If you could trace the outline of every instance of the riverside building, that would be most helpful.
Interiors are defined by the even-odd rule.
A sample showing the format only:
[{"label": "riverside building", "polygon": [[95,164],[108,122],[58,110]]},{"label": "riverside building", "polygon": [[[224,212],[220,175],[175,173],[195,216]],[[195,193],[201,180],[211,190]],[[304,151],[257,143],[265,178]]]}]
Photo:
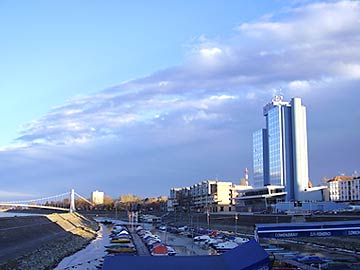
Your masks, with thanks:
[{"label": "riverside building", "polygon": [[360,201],[360,177],[344,176],[336,176],[328,181],[329,190],[330,196],[330,200],[333,201],[349,201],[347,202],[356,201]]},{"label": "riverside building", "polygon": [[300,98],[294,98],[289,102],[284,102],[282,97],[276,96],[263,108],[263,112],[266,122],[266,128],[261,129],[253,133],[253,160],[254,186],[257,188],[270,185],[277,186],[283,186],[285,189],[287,201],[301,201],[306,199],[304,192],[309,189],[308,164],[307,132],[306,121],[306,108],[302,104]]},{"label": "riverside building", "polygon": [[214,212],[222,212],[235,211],[235,202],[240,190],[251,189],[252,187],[246,184],[240,185],[233,184],[232,182],[223,182],[215,180],[206,180],[190,186],[181,188],[171,188],[168,203],[168,211],[190,211],[207,212],[205,211]]}]

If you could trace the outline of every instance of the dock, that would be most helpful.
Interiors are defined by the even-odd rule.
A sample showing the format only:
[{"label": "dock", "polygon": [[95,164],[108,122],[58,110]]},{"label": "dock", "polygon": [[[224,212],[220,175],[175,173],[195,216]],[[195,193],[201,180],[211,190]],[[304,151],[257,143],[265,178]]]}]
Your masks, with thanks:
[{"label": "dock", "polygon": [[135,245],[137,252],[138,256],[149,256],[151,255],[148,249],[142,241],[139,235],[133,231],[131,230],[129,231],[132,237],[134,245]]}]

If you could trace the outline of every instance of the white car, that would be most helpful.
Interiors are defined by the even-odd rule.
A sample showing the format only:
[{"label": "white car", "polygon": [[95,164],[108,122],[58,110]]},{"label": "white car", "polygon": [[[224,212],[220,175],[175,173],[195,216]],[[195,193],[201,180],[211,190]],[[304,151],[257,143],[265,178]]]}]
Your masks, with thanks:
[{"label": "white car", "polygon": [[209,237],[211,236],[205,235],[200,235],[202,236],[197,236],[192,239],[195,241],[204,241],[212,239]]},{"label": "white car", "polygon": [[233,241],[234,242],[238,244],[242,244],[247,242],[250,240],[248,238],[236,237],[235,237]]},{"label": "white car", "polygon": [[217,251],[222,251],[222,252],[230,250],[238,246],[238,244],[234,242],[230,241],[226,241],[228,242],[219,243],[213,246]]}]

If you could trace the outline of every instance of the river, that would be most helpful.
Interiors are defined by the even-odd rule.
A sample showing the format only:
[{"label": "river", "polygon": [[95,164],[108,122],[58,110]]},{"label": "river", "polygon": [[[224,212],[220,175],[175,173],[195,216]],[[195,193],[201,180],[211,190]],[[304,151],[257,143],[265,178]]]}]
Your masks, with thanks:
[{"label": "river", "polygon": [[20,213],[4,212],[0,211],[0,218],[7,217],[23,216],[41,215],[42,214],[38,214],[24,213]]},{"label": "river", "polygon": [[[110,241],[109,236],[114,225],[108,225],[100,224],[100,229],[98,232],[97,236],[87,247],[72,255],[63,259],[54,270],[76,269],[79,270],[93,270],[100,269],[104,258],[107,254],[104,246],[109,245]],[[194,243],[192,239],[184,236],[167,233],[155,230],[153,226],[149,224],[144,224],[144,228],[151,230],[155,234],[159,235],[162,239],[165,242],[173,247],[179,255],[184,256],[209,255],[214,253],[207,248]],[[112,221],[118,224],[122,224],[124,222],[117,220]],[[101,222],[101,219],[97,220]]]},{"label": "river", "polygon": [[[101,269],[101,265],[104,257],[107,254],[105,250],[105,245],[109,245],[110,241],[109,236],[114,225],[105,225],[100,223],[100,229],[97,234],[97,237],[85,248],[74,254],[70,256],[63,259],[54,270],[71,269],[85,270],[96,269]],[[120,221],[116,221],[116,223],[123,223]]]}]

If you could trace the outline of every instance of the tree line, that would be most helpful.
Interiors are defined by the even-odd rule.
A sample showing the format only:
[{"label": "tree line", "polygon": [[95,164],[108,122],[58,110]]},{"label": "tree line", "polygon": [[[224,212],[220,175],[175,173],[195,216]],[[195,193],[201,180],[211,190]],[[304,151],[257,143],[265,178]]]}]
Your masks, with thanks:
[{"label": "tree line", "polygon": [[[115,199],[107,195],[104,196],[104,200],[103,204],[91,205],[83,199],[79,198],[76,199],[75,202],[76,209],[81,210],[101,210],[112,211],[116,210],[121,211],[165,211],[167,206],[167,202],[168,198],[165,196],[154,197],[142,198],[132,194],[126,194],[119,197],[120,198]],[[70,208],[70,200],[67,198],[60,201],[54,201],[46,202],[45,205],[49,206],[53,206],[66,208]],[[90,199],[87,200],[91,201]]]}]

